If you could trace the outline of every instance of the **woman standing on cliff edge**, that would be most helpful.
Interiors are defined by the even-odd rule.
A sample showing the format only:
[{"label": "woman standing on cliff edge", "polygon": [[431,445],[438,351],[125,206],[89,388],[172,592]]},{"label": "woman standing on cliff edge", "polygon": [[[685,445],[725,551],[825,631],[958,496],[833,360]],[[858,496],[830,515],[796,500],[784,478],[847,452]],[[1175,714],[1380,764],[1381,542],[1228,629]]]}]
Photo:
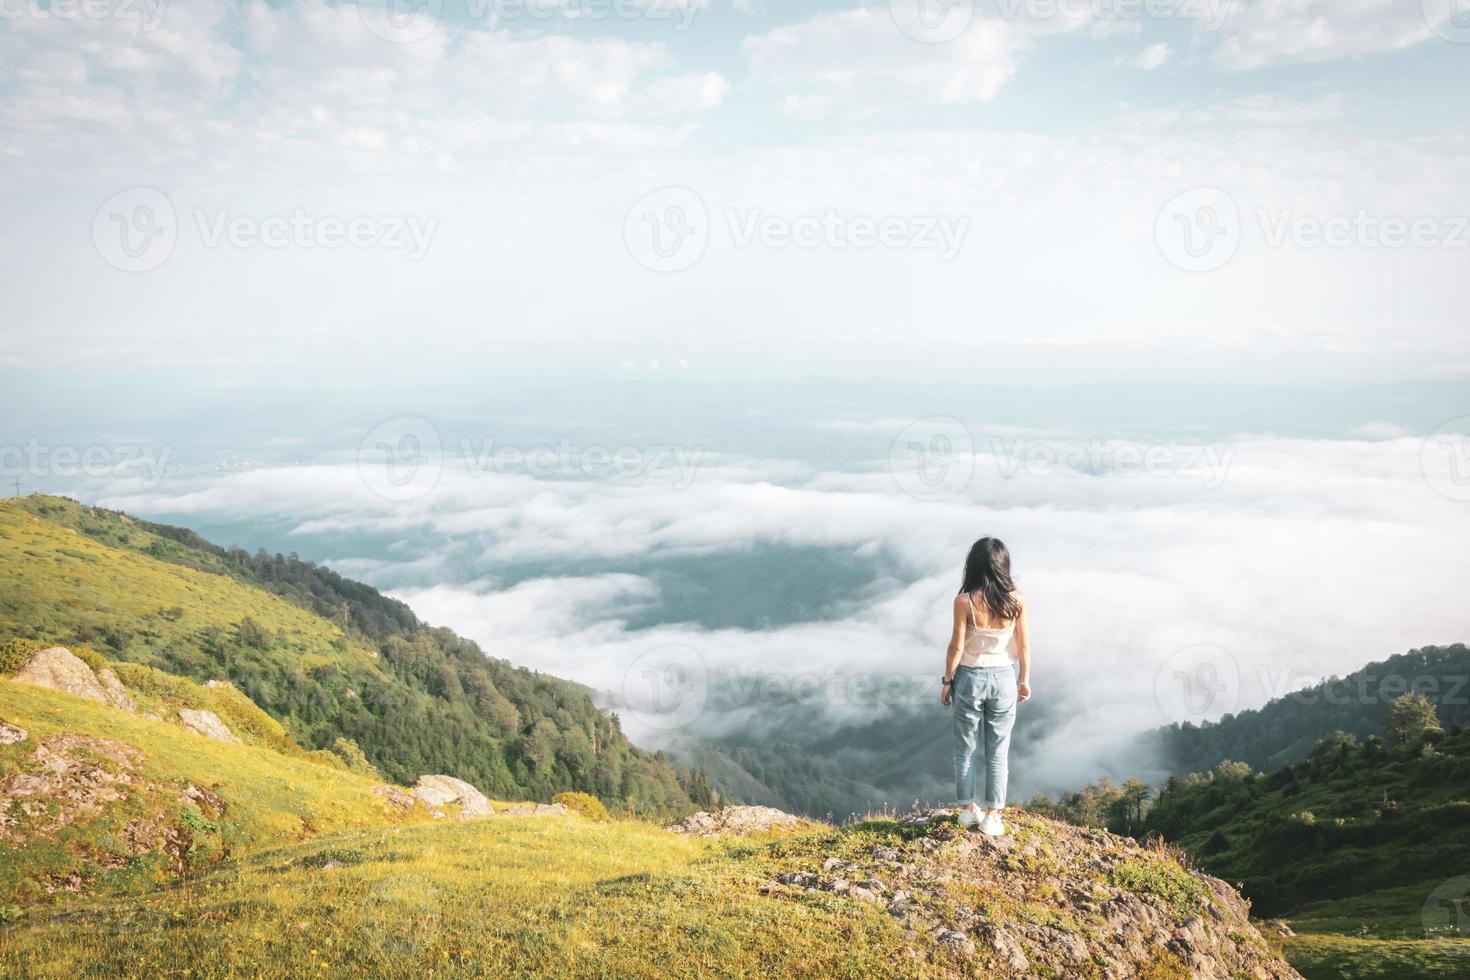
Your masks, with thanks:
[{"label": "woman standing on cliff edge", "polygon": [[[943,705],[955,707],[955,780],[962,827],[978,824],[982,833],[998,837],[1006,832],[1001,816],[1006,802],[1009,744],[1018,704],[1030,699],[1030,658],[1025,597],[1016,589],[1010,574],[1010,552],[1000,540],[986,536],[973,544],[965,563],[962,587],[953,604],[953,630],[947,653],[940,700]],[[984,794],[977,803],[975,758],[984,744]]]}]

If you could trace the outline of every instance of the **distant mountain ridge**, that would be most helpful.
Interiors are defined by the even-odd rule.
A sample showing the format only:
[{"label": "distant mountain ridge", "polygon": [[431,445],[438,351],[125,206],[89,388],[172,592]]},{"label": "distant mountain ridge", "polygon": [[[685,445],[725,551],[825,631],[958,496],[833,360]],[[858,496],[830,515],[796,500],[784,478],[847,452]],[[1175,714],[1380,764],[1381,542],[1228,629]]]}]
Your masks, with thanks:
[{"label": "distant mountain ridge", "polygon": [[1470,725],[1470,649],[1461,643],[1445,646],[1428,646],[1372,663],[1341,678],[1331,678],[1315,686],[1277,698],[1260,708],[1241,711],[1210,723],[1165,726],[1139,735],[1134,751],[1159,760],[1164,771],[1177,775],[1209,771],[1224,760],[1246,763],[1257,771],[1268,772],[1303,761],[1320,739],[1340,730],[1361,739],[1379,733],[1390,704],[1398,696],[1414,690],[1424,694],[1437,708],[1441,724],[1447,727]]},{"label": "distant mountain ridge", "polygon": [[503,798],[547,799],[563,791],[585,791],[619,806],[650,812],[686,812],[709,800],[698,773],[677,769],[665,756],[636,749],[624,736],[616,717],[597,709],[585,687],[487,657],[475,643],[420,622],[406,605],[326,569],[294,557],[220,548],[186,529],[160,525],[61,498],[33,496],[0,503],[0,642],[16,637],[96,650],[110,659],[139,663],[199,681],[227,680],[283,725],[294,740],[309,749],[330,749],[339,739],[350,740],[385,777],[407,783],[423,773],[446,773]]}]

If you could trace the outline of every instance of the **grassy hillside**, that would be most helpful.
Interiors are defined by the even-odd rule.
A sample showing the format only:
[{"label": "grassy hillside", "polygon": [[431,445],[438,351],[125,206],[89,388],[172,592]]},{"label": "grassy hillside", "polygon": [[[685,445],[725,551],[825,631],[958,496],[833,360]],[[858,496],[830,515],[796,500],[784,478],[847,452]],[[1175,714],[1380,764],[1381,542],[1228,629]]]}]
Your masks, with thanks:
[{"label": "grassy hillside", "polygon": [[1311,902],[1424,883],[1423,897],[1453,869],[1470,869],[1470,730],[1461,730],[1428,743],[1391,750],[1375,739],[1359,746],[1346,738],[1324,740],[1305,762],[1267,775],[1215,773],[1212,778],[1177,778],[1163,788],[1143,824],[1143,833],[1157,833],[1186,847],[1211,872],[1241,883],[1260,914],[1286,914]]},{"label": "grassy hillside", "polygon": [[[841,829],[804,823],[743,838],[697,838],[606,814],[494,814],[471,821],[432,818],[423,806],[393,807],[374,780],[261,733],[238,745],[197,737],[166,718],[178,698],[218,696],[175,679],[167,691],[137,689],[139,714],[11,680],[0,680],[0,715],[9,744],[0,748],[0,976],[668,976],[672,975],[907,976],[1137,975],[1184,980],[1194,957],[1212,955],[1238,973],[1291,978],[1246,921],[1243,904],[1224,885],[1180,867],[1168,854],[1017,813],[1010,838],[999,842],[960,832],[950,818],[878,819]],[[37,780],[63,780],[37,793]]]},{"label": "grassy hillside", "polygon": [[[245,581],[246,565],[229,574],[106,544],[81,530],[23,511],[4,526],[6,546],[43,584],[4,608],[40,619],[54,632],[67,624],[118,660],[81,646],[76,658],[50,651],[46,678],[32,661],[34,644],[16,640],[0,646],[0,670],[27,669],[0,678],[0,976],[670,976],[1141,977],[1182,980],[1211,963],[1225,974],[1285,980],[1295,977],[1250,924],[1244,903],[1228,886],[1181,865],[1169,851],[1017,812],[1002,840],[961,831],[950,812],[874,819],[841,828],[796,821],[746,837],[694,838],[627,816],[611,818],[586,797],[568,813],[505,808],[470,820],[452,803],[440,815],[380,779],[366,760],[339,741],[330,752],[297,745],[290,729],[315,733],[314,716],[287,715],[285,728],[232,686],[198,684],[140,661],[178,664],[219,620],[249,610],[249,628],[271,636],[219,662],[259,686],[262,671],[290,672],[294,658],[319,657],[313,670],[396,672],[378,662],[352,612],[324,650],[312,646],[321,616]],[[209,739],[187,730],[210,711],[229,729]],[[76,695],[31,685],[22,680],[64,684]],[[87,588],[106,591],[97,606],[86,604]],[[183,613],[150,614],[165,599]],[[126,637],[86,627],[104,620]]]},{"label": "grassy hillside", "polygon": [[[224,713],[246,744],[230,744],[194,734],[179,725],[38,687],[0,680],[0,719],[25,730],[27,739],[0,747],[0,809],[0,909],[18,910],[77,891],[127,894],[170,882],[245,851],[342,829],[390,826],[430,818],[427,808],[398,811],[372,792],[383,780],[348,771],[325,754],[312,754],[270,735],[271,720],[259,712],[259,725],[241,725],[245,706]],[[193,686],[169,676],[170,702],[218,706],[233,693],[185,689]],[[142,712],[161,707],[162,696],[135,689]],[[49,778],[52,782],[27,796],[20,780]]]},{"label": "grassy hillside", "polygon": [[616,719],[597,709],[585,688],[488,658],[473,642],[420,623],[409,609],[365,586],[293,557],[220,549],[189,532],[54,498],[37,496],[0,502],[0,642],[13,637],[91,647],[108,657],[199,680],[226,679],[275,718],[300,745],[321,750],[348,738],[388,777],[406,783],[425,773],[443,773],[467,780],[493,795],[547,799],[561,791],[588,791],[616,805],[665,813],[689,810],[701,782],[658,755],[637,751],[621,733]]}]

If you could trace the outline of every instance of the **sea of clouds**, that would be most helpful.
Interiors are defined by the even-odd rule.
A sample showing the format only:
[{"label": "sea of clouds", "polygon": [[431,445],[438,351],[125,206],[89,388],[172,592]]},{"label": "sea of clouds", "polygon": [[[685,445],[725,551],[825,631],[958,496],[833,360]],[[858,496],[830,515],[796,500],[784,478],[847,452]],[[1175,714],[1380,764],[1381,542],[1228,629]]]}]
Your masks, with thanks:
[{"label": "sea of clouds", "polygon": [[[682,446],[686,464],[651,466],[649,447],[630,447],[623,473],[589,475],[584,454],[532,473],[512,460],[485,466],[448,446],[409,461],[380,458],[372,447],[302,465],[170,479],[156,486],[93,485],[93,499],[106,506],[194,525],[282,521],[303,552],[403,598],[424,619],[476,639],[491,655],[582,682],[619,710],[634,739],[659,746],[692,729],[704,735],[753,731],[784,716],[762,702],[802,698],[814,717],[851,721],[934,699],[964,553],[977,535],[1000,535],[1014,551],[1016,579],[1030,600],[1035,700],[1063,707],[1034,756],[1052,777],[1027,782],[1062,787],[1096,774],[1101,759],[1137,731],[1172,722],[1209,720],[1417,646],[1464,641],[1470,625],[1459,587],[1470,568],[1462,441],[1439,443],[1380,425],[1353,439],[1244,436],[1198,443],[1102,439],[1055,431],[970,427],[954,421],[830,419],[812,423],[813,432],[861,431],[892,450],[861,464],[831,467],[788,458],[739,457]],[[788,555],[815,555],[808,613],[761,627],[710,627],[698,610],[659,615],[669,561],[697,583],[702,562],[749,555],[752,589]],[[828,564],[834,573],[860,571],[860,583],[835,596],[819,582]],[[703,593],[710,608],[740,599],[739,574]],[[709,689],[738,692],[717,718]],[[849,681],[871,674],[884,694]],[[394,484],[377,467],[400,466]]]}]

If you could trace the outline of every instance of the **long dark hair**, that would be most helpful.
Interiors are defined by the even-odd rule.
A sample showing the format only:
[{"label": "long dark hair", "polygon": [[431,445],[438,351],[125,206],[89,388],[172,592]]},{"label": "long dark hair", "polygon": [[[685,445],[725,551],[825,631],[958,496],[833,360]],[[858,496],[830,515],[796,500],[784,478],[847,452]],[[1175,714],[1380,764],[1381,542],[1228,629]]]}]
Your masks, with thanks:
[{"label": "long dark hair", "polygon": [[970,550],[965,563],[961,594],[978,594],[994,620],[1009,621],[1017,619],[1021,612],[1021,605],[1014,595],[1015,589],[1010,567],[1010,553],[1003,542],[994,537],[984,537],[975,542]]}]

